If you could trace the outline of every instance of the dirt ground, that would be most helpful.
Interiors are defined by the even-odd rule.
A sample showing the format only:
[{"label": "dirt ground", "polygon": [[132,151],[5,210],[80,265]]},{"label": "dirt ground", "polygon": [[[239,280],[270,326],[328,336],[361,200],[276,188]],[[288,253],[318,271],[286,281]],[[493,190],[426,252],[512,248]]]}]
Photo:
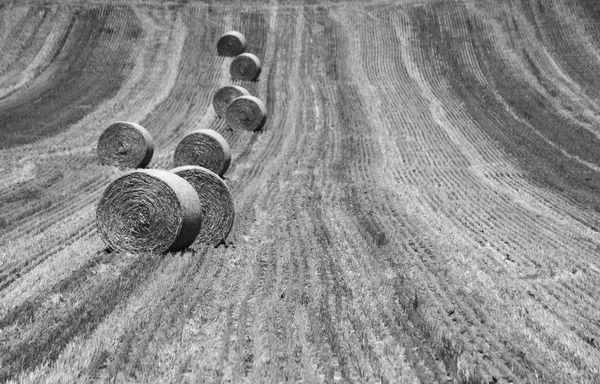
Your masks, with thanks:
[{"label": "dirt ground", "polygon": [[[0,382],[158,382],[589,383],[600,383],[600,121],[600,3],[585,0],[277,1],[65,1],[57,2],[7,2],[0,5],[0,314]],[[174,147],[187,132],[208,127],[222,133],[232,149],[232,163],[224,177],[235,201],[236,219],[226,246],[193,245],[189,250],[164,255],[119,253],[107,250],[96,230],[95,209],[103,190],[124,171],[98,165],[95,146],[102,131],[115,121],[136,121],[152,134],[157,144],[150,168],[171,169]],[[215,113],[210,102],[215,91],[226,84],[239,84],[267,103],[268,120],[261,132],[233,131]],[[228,30],[240,30],[264,66],[258,82],[230,81],[229,58],[217,56],[216,41]]]}]

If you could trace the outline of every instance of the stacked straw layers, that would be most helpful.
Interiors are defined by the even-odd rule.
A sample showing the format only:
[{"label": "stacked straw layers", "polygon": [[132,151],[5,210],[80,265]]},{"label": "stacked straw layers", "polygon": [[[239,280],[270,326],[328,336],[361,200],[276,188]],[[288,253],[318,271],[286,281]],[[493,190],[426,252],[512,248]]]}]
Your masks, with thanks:
[{"label": "stacked straw layers", "polygon": [[188,181],[194,188],[198,194],[203,213],[202,224],[200,231],[197,238],[198,242],[216,245],[224,243],[231,230],[234,220],[234,204],[230,191],[222,179],[215,173],[205,168],[197,166],[184,166],[170,170],[174,173]]},{"label": "stacked straw layers", "polygon": [[221,176],[227,171],[231,160],[231,153],[230,148],[226,140],[216,131],[209,129],[202,129],[187,134],[178,144],[174,153],[174,163],[176,167],[187,165],[195,165],[203,167]]},{"label": "stacked straw layers", "polygon": [[213,97],[213,107],[217,115],[221,118],[225,116],[226,111],[227,107],[235,98],[246,95],[251,95],[244,87],[233,85],[228,85],[222,87],[217,91]]},{"label": "stacked straw layers", "polygon": [[245,37],[239,32],[235,31],[231,31],[222,35],[219,39],[217,43],[217,50],[218,54],[222,56],[233,57],[238,55],[244,52],[246,48],[247,43]]},{"label": "stacked straw layers", "polygon": [[108,127],[101,135],[98,142],[97,153],[100,164],[105,165],[117,166],[121,168],[142,168],[148,165],[152,158],[154,151],[154,140],[148,131],[140,125],[130,122],[116,122]]},{"label": "stacked straw layers", "polygon": [[230,65],[230,74],[233,80],[242,80],[251,81],[256,80],[259,76],[261,72],[261,63],[258,57],[251,53],[242,53],[234,58]]},{"label": "stacked straw layers", "polygon": [[256,97],[248,95],[236,98],[228,105],[226,112],[226,119],[228,126],[234,129],[239,129],[251,131],[255,131],[261,128],[265,124],[267,116],[267,111],[263,102]]},{"label": "stacked straw layers", "polygon": [[190,183],[173,173],[164,170],[151,169],[147,170],[136,170],[122,176],[111,183],[104,192],[96,209],[96,222],[101,237],[110,249],[132,252],[158,252],[177,251],[188,247],[194,242],[201,228],[202,209],[198,195]]}]

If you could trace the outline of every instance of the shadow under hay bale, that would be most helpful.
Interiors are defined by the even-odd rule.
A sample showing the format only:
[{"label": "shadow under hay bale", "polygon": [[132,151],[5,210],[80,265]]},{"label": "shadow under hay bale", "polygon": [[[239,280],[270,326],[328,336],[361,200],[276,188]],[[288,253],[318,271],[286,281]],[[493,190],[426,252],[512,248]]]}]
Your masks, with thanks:
[{"label": "shadow under hay bale", "polygon": [[260,75],[262,69],[260,59],[252,53],[242,53],[234,58],[230,65],[230,73],[232,80],[241,80],[252,81],[257,79]]},{"label": "shadow under hay bale", "polygon": [[98,142],[97,153],[101,165],[106,165],[117,166],[121,168],[142,168],[148,165],[152,158],[154,151],[154,141],[151,135],[145,128],[138,124],[130,122],[116,122],[108,127],[101,135]]},{"label": "shadow under hay bale", "polygon": [[267,111],[263,102],[256,97],[248,95],[249,96],[242,96],[235,99],[228,105],[226,112],[226,120],[229,127],[233,129],[240,129],[250,131],[255,131],[261,128],[265,124],[267,116]]},{"label": "shadow under hay bale", "polygon": [[198,242],[216,245],[223,243],[229,234],[233,225],[235,216],[233,199],[227,186],[221,178],[213,172],[205,168],[197,166],[185,166],[172,169],[171,171],[189,182],[194,188],[198,194],[203,213],[201,229],[197,237]]},{"label": "shadow under hay bale", "polygon": [[231,150],[226,140],[216,131],[209,129],[202,129],[187,134],[178,144],[174,153],[174,162],[175,166],[194,165],[204,167],[221,176],[226,172],[230,164],[231,158]]},{"label": "shadow under hay bale", "polygon": [[232,85],[229,85],[222,87],[214,94],[212,102],[214,110],[219,117],[224,117],[226,112],[227,107],[235,98],[246,95],[250,95],[249,91],[244,88],[240,86]]},{"label": "shadow under hay bale", "polygon": [[177,251],[188,247],[194,242],[201,226],[202,209],[198,195],[193,186],[184,179],[170,172],[164,170],[151,169],[132,171],[120,177],[111,183],[104,192],[96,208],[96,222],[101,238],[110,249],[132,252],[158,252]]},{"label": "shadow under hay bale", "polygon": [[247,44],[246,40],[243,34],[237,31],[229,31],[220,37],[217,43],[217,49],[218,55],[223,56],[230,57],[234,57],[244,52],[246,48]]}]

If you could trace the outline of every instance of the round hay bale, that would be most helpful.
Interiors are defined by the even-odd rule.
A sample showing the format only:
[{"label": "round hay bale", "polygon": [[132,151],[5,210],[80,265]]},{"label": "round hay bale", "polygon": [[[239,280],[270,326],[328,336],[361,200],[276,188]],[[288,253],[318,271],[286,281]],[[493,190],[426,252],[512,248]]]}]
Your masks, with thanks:
[{"label": "round hay bale", "polygon": [[96,208],[96,222],[101,237],[110,249],[132,252],[158,252],[177,251],[185,248],[193,243],[201,227],[202,209],[198,195],[193,187],[184,179],[168,171],[155,169],[132,171],[120,177],[111,183],[104,192]]},{"label": "round hay bale", "polygon": [[209,129],[202,129],[190,133],[183,137],[176,147],[174,154],[174,163],[176,167],[187,165],[197,165],[208,169],[221,176],[227,171],[231,160],[231,153],[230,148],[226,140],[216,131]]},{"label": "round hay bale", "polygon": [[142,168],[148,165],[152,158],[154,151],[154,140],[148,131],[143,127],[138,124],[130,122],[116,122],[109,126],[101,135],[98,142],[97,152],[100,164],[105,165],[117,166],[121,168]]},{"label": "round hay bale", "polygon": [[234,219],[234,204],[230,191],[222,179],[215,173],[205,168],[197,166],[184,166],[172,169],[171,171],[189,182],[195,189],[199,197],[202,208],[203,216],[202,226],[197,237],[198,242],[216,245],[223,243],[229,234],[233,225]]},{"label": "round hay bale", "polygon": [[261,72],[261,63],[258,57],[251,53],[242,53],[234,58],[230,65],[230,73],[233,80],[243,80],[252,81],[258,78]]},{"label": "round hay bale", "polygon": [[234,57],[244,52],[247,44],[244,35],[237,31],[229,31],[220,37],[217,43],[217,51],[220,56]]},{"label": "round hay bale", "polygon": [[227,107],[235,98],[246,95],[251,95],[244,87],[233,85],[228,85],[223,87],[222,87],[214,94],[213,99],[213,106],[216,113],[219,117],[224,118]]},{"label": "round hay bale", "polygon": [[267,111],[263,102],[256,97],[248,95],[236,98],[228,105],[226,112],[226,119],[228,126],[234,129],[241,129],[251,131],[259,130],[265,123],[267,116]]}]

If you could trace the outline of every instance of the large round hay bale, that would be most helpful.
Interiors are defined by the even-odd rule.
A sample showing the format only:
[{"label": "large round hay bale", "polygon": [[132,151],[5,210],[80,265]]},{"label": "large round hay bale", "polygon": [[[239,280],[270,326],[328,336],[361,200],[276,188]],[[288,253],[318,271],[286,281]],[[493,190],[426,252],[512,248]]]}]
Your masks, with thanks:
[{"label": "large round hay bale", "polygon": [[190,183],[175,174],[164,170],[149,169],[147,170],[135,170],[120,177],[111,183],[104,192],[96,208],[96,222],[101,237],[108,247],[115,250],[134,252],[158,252],[177,251],[185,248],[193,243],[201,227],[202,207],[197,193]]},{"label": "large round hay bale", "polygon": [[231,230],[234,220],[234,204],[230,191],[222,179],[215,173],[205,168],[197,166],[185,166],[172,169],[171,171],[189,182],[195,189],[199,197],[202,208],[203,216],[202,225],[196,241],[216,245],[224,242]]},{"label": "large round hay bale", "polygon": [[213,99],[213,107],[216,113],[220,117],[224,117],[227,107],[235,98],[246,95],[251,95],[244,87],[233,85],[228,85],[223,87],[222,87],[214,94]]},{"label": "large round hay bale", "polygon": [[242,53],[234,58],[230,65],[230,73],[233,80],[243,80],[252,81],[258,78],[261,72],[261,63],[258,57],[251,53]]},{"label": "large round hay bale", "polygon": [[209,169],[221,176],[227,171],[231,160],[231,150],[226,140],[216,131],[209,129],[202,129],[190,133],[183,137],[176,147],[174,154],[174,166],[195,165]]},{"label": "large round hay bale", "polygon": [[138,124],[130,122],[117,122],[110,125],[101,135],[98,142],[97,153],[100,164],[107,165],[117,166],[121,168],[141,168],[147,166],[151,161],[154,151],[154,140],[148,131],[143,127]]},{"label": "large round hay bale", "polygon": [[220,37],[217,43],[217,51],[220,56],[234,57],[244,52],[246,48],[247,43],[245,38],[243,34],[237,31],[229,31]]},{"label": "large round hay bale", "polygon": [[263,102],[256,97],[248,95],[236,98],[228,105],[226,112],[226,119],[228,126],[234,129],[241,129],[250,131],[254,131],[260,129],[266,121],[267,115],[267,111]]}]

